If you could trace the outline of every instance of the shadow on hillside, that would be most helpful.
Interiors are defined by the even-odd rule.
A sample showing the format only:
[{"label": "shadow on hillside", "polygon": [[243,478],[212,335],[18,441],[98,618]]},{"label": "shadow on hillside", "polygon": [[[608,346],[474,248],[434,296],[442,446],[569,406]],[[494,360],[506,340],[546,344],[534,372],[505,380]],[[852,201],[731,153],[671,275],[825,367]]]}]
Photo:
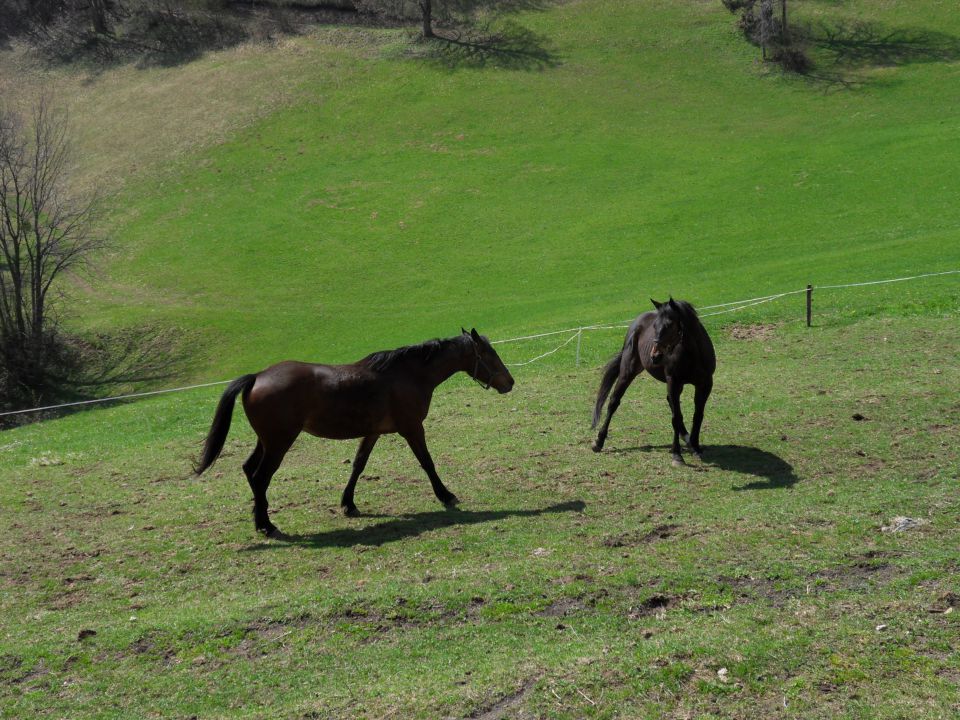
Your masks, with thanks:
[{"label": "shadow on hillside", "polygon": [[178,66],[195,60],[210,52],[231,48],[246,42],[274,42],[279,38],[302,34],[319,25],[393,26],[393,23],[358,13],[354,6],[336,2],[314,6],[302,3],[290,3],[283,5],[259,4],[253,0],[231,0],[215,11],[162,4],[146,5],[132,12],[113,14],[111,32],[96,34],[89,27],[84,14],[65,15],[62,22],[28,28],[20,32],[45,60],[54,64],[80,64],[96,74],[110,67],[129,63],[141,68]]},{"label": "shadow on hillside", "polygon": [[808,42],[822,51],[831,65],[847,67],[888,67],[919,63],[942,62],[952,62],[960,59],[960,38],[943,33],[917,28],[890,28],[873,22],[852,21],[832,24],[823,22],[802,27],[800,31]]},{"label": "shadow on hillside", "polygon": [[[733,487],[734,491],[776,489],[791,487],[799,481],[791,465],[775,454],[754,447],[734,445],[704,445],[704,460],[702,465],[691,463],[690,468],[713,467],[726,471],[755,476],[761,479],[742,485]],[[669,462],[670,445],[646,445],[626,448],[613,448],[607,451],[613,453],[648,452],[664,452],[664,462]]]},{"label": "shadow on hillside", "polygon": [[583,501],[570,501],[540,509],[526,510],[479,511],[459,510],[444,510],[404,515],[366,527],[345,529],[305,535],[288,535],[269,543],[261,543],[244,549],[247,551],[273,550],[282,548],[284,544],[297,545],[310,548],[369,546],[376,547],[405,538],[414,537],[429,531],[452,526],[469,525],[501,520],[514,517],[535,517],[546,514],[569,512],[583,512],[586,506]]},{"label": "shadow on hillside", "polygon": [[809,81],[833,88],[854,88],[866,84],[867,80],[858,71],[923,63],[960,61],[960,38],[945,33],[918,28],[892,28],[875,22],[855,21],[822,22],[802,23],[791,27],[791,33],[814,52],[816,65],[803,75]]},{"label": "shadow on hillside", "polygon": [[14,411],[32,407],[73,404],[67,407],[0,417],[0,431],[14,427],[53,419],[107,404],[115,405],[128,399],[105,399],[182,376],[187,367],[186,358],[180,349],[185,342],[183,330],[158,326],[136,326],[99,334],[66,338],[61,354],[64,363],[50,374],[51,381],[38,396],[0,397],[0,411]]},{"label": "shadow on hillside", "polygon": [[548,47],[546,38],[515,23],[509,22],[500,24],[496,30],[485,28],[451,29],[438,29],[434,38],[418,40],[411,52],[412,56],[450,69],[490,67],[513,70],[542,70],[559,65],[559,59]]}]

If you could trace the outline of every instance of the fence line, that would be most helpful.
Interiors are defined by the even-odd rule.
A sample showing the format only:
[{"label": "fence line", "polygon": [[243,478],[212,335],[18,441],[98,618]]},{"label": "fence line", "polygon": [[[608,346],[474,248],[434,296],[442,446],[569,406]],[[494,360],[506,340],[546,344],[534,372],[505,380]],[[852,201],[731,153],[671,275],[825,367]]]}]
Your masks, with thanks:
[{"label": "fence line", "polygon": [[575,339],[581,338],[583,328],[579,328],[566,340],[562,344],[551,350],[527,361],[516,363],[504,363],[511,367],[518,367],[531,364],[537,361],[555,353],[567,345]]},{"label": "fence line", "polygon": [[[813,289],[828,290],[868,286],[901,282],[932,277],[960,274],[960,269],[946,271],[882,280],[808,287],[760,297],[705,306],[701,306],[701,310],[727,308],[716,312],[701,314],[701,318],[709,317],[737,311],[776,300],[788,296],[807,292],[809,298]],[[490,342],[494,345],[526,341],[570,333],[570,337],[553,349],[524,362],[506,364],[512,367],[520,367],[531,364],[554,354],[577,339],[576,365],[580,365],[580,342],[585,331],[628,328],[632,319],[618,323],[604,324],[600,323],[504,339]],[[231,380],[225,380],[160,390],[142,392],[12,411],[0,412],[1,417],[132,399],[209,387],[226,384]]]},{"label": "fence line", "polygon": [[232,380],[225,380],[167,389],[134,393],[103,398],[72,402],[0,413],[0,417],[26,413],[43,411],[115,401],[137,398],[196,389],[226,384]]},{"label": "fence line", "polygon": [[917,279],[955,274],[960,273],[960,270],[949,270],[944,272],[929,273],[906,277],[892,279],[835,285],[829,285],[817,286],[817,289],[834,289],[856,287],[900,282]]}]

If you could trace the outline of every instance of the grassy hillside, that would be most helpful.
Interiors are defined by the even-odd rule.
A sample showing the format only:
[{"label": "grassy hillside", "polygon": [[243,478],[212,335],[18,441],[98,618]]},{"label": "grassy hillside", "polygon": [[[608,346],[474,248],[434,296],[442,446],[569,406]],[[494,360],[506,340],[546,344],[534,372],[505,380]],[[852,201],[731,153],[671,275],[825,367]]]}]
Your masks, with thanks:
[{"label": "grassy hillside", "polygon": [[[103,278],[81,297],[81,320],[89,328],[150,321],[181,326],[191,339],[184,347],[197,378],[228,376],[289,356],[338,360],[474,325],[494,335],[630,317],[653,295],[674,294],[704,305],[817,283],[865,280],[959,267],[958,208],[953,172],[958,163],[956,87],[958,19],[939,3],[799,3],[796,18],[839,31],[861,17],[884,41],[871,44],[848,29],[832,47],[814,46],[819,78],[791,79],[761,66],[719,2],[570,3],[517,18],[532,34],[530,50],[545,50],[550,61],[535,68],[508,56],[492,56],[482,68],[454,54],[452,66],[411,45],[403,31],[325,30],[274,49],[250,47],[213,55],[181,69],[111,71],[91,81],[73,114],[88,144],[93,175],[124,184],[109,225],[117,248]],[[932,293],[857,294],[846,305],[858,310],[956,307],[956,282],[939,284]],[[126,177],[142,142],[146,169]],[[843,41],[860,49],[855,61],[842,58]]]}]

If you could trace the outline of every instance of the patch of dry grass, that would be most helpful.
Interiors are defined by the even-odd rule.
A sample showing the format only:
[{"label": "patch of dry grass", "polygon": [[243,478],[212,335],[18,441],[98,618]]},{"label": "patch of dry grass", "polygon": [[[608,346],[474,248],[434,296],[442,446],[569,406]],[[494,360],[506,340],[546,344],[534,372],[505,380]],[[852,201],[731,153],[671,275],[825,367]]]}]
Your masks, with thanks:
[{"label": "patch of dry grass", "polygon": [[[39,91],[50,92],[56,105],[69,112],[74,141],[76,163],[72,181],[77,190],[97,187],[108,192],[118,191],[136,180],[171,170],[206,148],[223,142],[239,130],[287,105],[315,98],[318,77],[326,77],[336,85],[339,69],[360,57],[366,56],[392,37],[388,31],[342,27],[323,27],[302,36],[288,36],[269,41],[243,43],[235,47],[206,54],[201,59],[173,67],[137,67],[129,63],[95,71],[71,66],[44,66],[22,46],[0,52],[0,97],[5,105],[26,111]],[[303,88],[308,81],[311,89],[309,98]]]}]

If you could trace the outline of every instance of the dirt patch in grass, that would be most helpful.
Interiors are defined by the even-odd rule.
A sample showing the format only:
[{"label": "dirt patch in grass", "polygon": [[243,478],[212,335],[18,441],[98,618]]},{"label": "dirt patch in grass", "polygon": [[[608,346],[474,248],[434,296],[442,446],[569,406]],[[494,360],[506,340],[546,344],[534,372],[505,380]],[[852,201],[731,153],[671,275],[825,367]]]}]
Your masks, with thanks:
[{"label": "dirt patch in grass", "polygon": [[864,560],[848,565],[833,568],[829,568],[810,574],[809,579],[815,584],[811,586],[811,593],[816,592],[858,591],[865,589],[874,583],[885,583],[898,574],[898,567],[885,563],[876,563]]},{"label": "dirt patch in grass", "polygon": [[802,587],[797,586],[779,578],[745,577],[734,578],[726,577],[720,580],[730,586],[738,600],[752,600],[759,599],[776,608],[782,608],[792,600],[826,593],[843,592],[862,592],[877,584],[886,584],[901,572],[897,566],[878,559],[892,556],[882,552],[872,551],[845,563],[813,572],[806,577]]},{"label": "dirt patch in grass", "polygon": [[736,323],[729,327],[729,333],[731,338],[737,340],[759,340],[763,341],[772,338],[778,326],[777,324],[767,323],[746,324]]},{"label": "dirt patch in grass", "polygon": [[[28,670],[22,671],[22,659],[11,656],[6,656],[5,662],[11,675],[8,682],[13,685],[29,686],[36,681],[50,674],[50,669],[41,661],[36,665]],[[4,668],[4,672],[0,672],[0,677],[7,675],[7,668]]]},{"label": "dirt patch in grass", "polygon": [[609,537],[603,540],[602,544],[607,547],[615,548],[620,547],[632,547],[668,538],[676,534],[681,525],[675,524],[662,524],[647,532],[643,533],[628,533]]},{"label": "dirt patch in grass", "polygon": [[467,718],[478,720],[499,720],[508,717],[521,719],[525,714],[518,714],[518,708],[532,691],[536,684],[537,679],[529,679],[519,689],[497,700],[493,704],[469,714]]},{"label": "dirt patch in grass", "polygon": [[662,594],[655,594],[630,609],[628,616],[629,620],[634,620],[664,613],[669,609],[679,606],[685,596],[674,596]]},{"label": "dirt patch in grass", "polygon": [[344,623],[356,626],[366,627],[381,633],[396,629],[413,628],[425,626],[447,621],[467,621],[475,617],[486,601],[481,598],[475,598],[471,600],[465,612],[461,613],[440,604],[412,605],[403,598],[398,598],[396,608],[386,609],[362,605],[349,608],[335,615],[331,618],[334,623]]},{"label": "dirt patch in grass", "polygon": [[561,598],[551,603],[536,614],[546,617],[564,617],[587,609],[589,605],[581,598]]},{"label": "dirt patch in grass", "polygon": [[254,622],[246,627],[244,636],[240,643],[230,648],[228,654],[248,659],[253,659],[268,654],[269,650],[278,642],[306,624],[299,622],[289,623],[282,621]]}]

